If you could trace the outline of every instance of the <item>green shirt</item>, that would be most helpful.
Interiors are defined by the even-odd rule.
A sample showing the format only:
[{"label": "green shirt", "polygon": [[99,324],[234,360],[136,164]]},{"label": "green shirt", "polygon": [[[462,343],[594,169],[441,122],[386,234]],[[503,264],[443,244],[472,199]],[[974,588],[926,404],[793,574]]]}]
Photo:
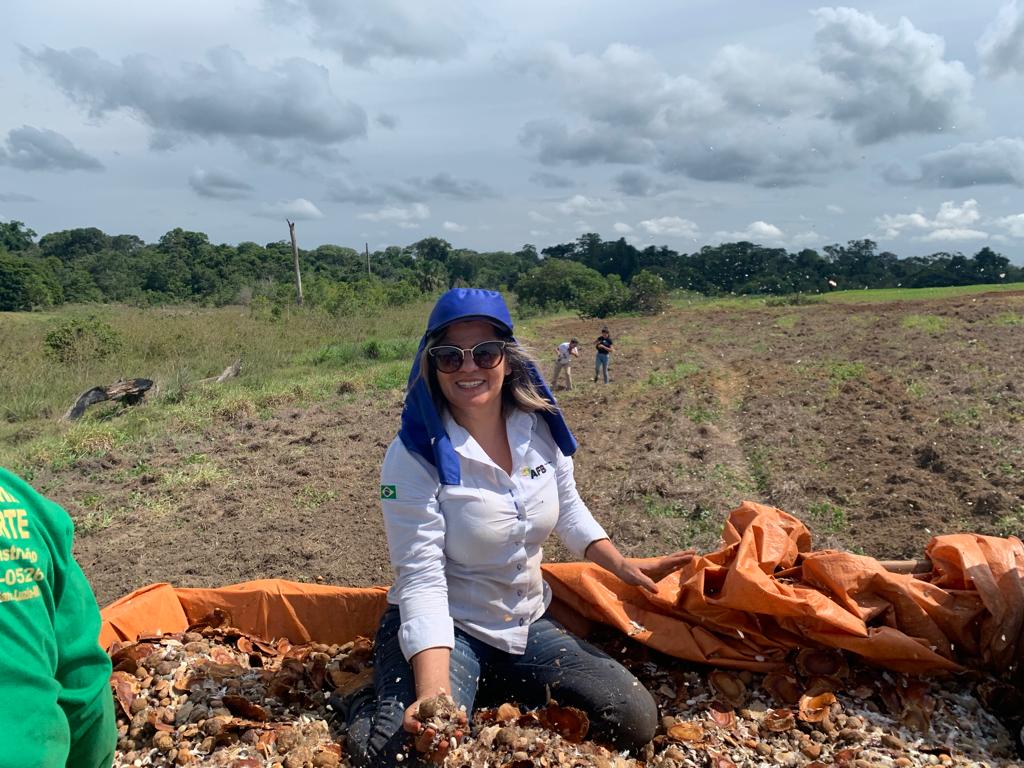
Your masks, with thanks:
[{"label": "green shirt", "polygon": [[41,496],[19,478],[0,467],[0,731],[3,741],[0,751],[0,768],[106,768],[112,764],[117,735],[112,696],[109,688],[110,660],[98,642],[100,616],[96,600],[84,575],[72,555],[73,523],[64,509]]}]

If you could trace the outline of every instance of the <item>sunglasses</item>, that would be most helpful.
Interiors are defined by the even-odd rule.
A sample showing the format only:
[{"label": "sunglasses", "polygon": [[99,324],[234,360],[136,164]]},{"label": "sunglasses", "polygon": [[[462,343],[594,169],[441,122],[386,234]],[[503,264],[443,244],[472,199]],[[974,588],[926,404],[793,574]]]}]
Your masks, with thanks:
[{"label": "sunglasses", "polygon": [[435,346],[429,349],[428,353],[437,370],[444,373],[454,373],[462,367],[466,352],[471,353],[475,365],[481,369],[492,369],[499,365],[503,360],[506,341],[486,341],[476,344],[472,349],[462,349],[455,346],[443,345]]}]

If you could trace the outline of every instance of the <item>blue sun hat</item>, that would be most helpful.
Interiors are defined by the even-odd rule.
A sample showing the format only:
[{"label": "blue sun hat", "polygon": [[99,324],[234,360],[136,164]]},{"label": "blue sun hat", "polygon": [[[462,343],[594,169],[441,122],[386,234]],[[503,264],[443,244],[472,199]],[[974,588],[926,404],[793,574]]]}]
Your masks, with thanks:
[{"label": "blue sun hat", "polygon": [[[457,288],[448,291],[439,298],[429,317],[426,330],[421,340],[410,372],[399,434],[401,441],[409,451],[420,455],[437,469],[440,483],[446,485],[459,485],[461,481],[459,460],[445,429],[442,416],[438,411],[425,380],[420,374],[420,361],[428,338],[453,322],[476,319],[485,320],[512,336],[513,324],[507,305],[499,292],[474,288]],[[576,452],[577,444],[559,409],[552,412],[540,411],[557,445],[567,457]],[[530,362],[528,368],[531,381],[538,394],[550,403],[557,405],[554,396],[536,366]]]}]

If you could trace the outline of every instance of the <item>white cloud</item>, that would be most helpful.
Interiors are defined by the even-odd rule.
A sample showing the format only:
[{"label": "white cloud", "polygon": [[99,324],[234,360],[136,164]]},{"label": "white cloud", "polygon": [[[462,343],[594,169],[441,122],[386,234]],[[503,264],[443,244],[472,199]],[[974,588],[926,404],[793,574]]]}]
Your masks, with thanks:
[{"label": "white cloud", "polygon": [[573,226],[575,232],[579,234],[584,234],[593,232],[594,230],[590,223],[583,220],[577,220]]},{"label": "white cloud", "polygon": [[414,203],[407,207],[392,206],[383,208],[377,211],[359,214],[358,218],[375,222],[394,224],[402,228],[408,229],[418,227],[419,223],[430,217],[430,211],[427,205],[420,203]]},{"label": "white cloud", "polygon": [[467,227],[452,221],[444,221],[442,225],[443,229],[447,231],[460,233],[466,231]]},{"label": "white cloud", "polygon": [[944,228],[934,230],[923,236],[915,239],[925,242],[946,241],[963,241],[985,239],[989,237],[988,233],[979,230],[957,227],[959,228]]},{"label": "white cloud", "polygon": [[642,221],[637,225],[650,235],[695,239],[699,233],[699,227],[695,222],[676,216],[665,216]]},{"label": "white cloud", "polygon": [[613,229],[620,234],[626,234],[630,233],[634,231],[633,227],[626,223],[622,222],[617,222],[613,225]]},{"label": "white cloud", "polygon": [[761,220],[758,220],[751,223],[745,230],[734,232],[721,231],[716,232],[716,236],[725,240],[758,242],[769,241],[779,241],[783,239],[784,235],[783,231],[776,226]]},{"label": "white cloud", "polygon": [[946,241],[957,241],[988,238],[988,233],[970,226],[979,222],[982,217],[976,200],[969,199],[960,204],[950,201],[943,202],[933,218],[928,218],[921,209],[909,214],[885,215],[875,218],[882,231],[877,238],[884,239],[892,239],[911,234],[912,239],[925,242]]},{"label": "white cloud", "polygon": [[550,223],[554,220],[534,210],[530,210],[527,215],[530,220],[539,223]]},{"label": "white cloud", "polygon": [[565,216],[601,216],[624,210],[624,206],[621,201],[598,198],[589,198],[583,195],[577,194],[557,205],[557,210]]},{"label": "white cloud", "polygon": [[1012,237],[1017,238],[1024,238],[1024,213],[1017,214],[1006,216],[996,219],[993,223],[1007,230]]},{"label": "white cloud", "polygon": [[255,215],[267,218],[284,218],[298,220],[312,220],[321,219],[325,216],[314,203],[304,198],[295,199],[263,204]]},{"label": "white cloud", "polygon": [[983,71],[986,75],[996,78],[1008,74],[1024,75],[1024,6],[1019,6],[1017,0],[1011,0],[1000,9],[996,18],[985,30],[976,44]]},{"label": "white cloud", "polygon": [[5,165],[28,171],[102,170],[104,166],[99,160],[74,146],[66,137],[55,131],[25,125],[20,128],[10,130],[5,143],[0,145],[0,166]]},{"label": "white cloud", "polygon": [[188,183],[197,194],[204,197],[222,199],[236,199],[247,197],[253,187],[232,172],[224,169],[205,169],[197,167],[189,176]]},{"label": "white cloud", "polygon": [[844,208],[838,205],[834,204],[828,204],[825,209],[830,213],[840,215],[846,212]]}]

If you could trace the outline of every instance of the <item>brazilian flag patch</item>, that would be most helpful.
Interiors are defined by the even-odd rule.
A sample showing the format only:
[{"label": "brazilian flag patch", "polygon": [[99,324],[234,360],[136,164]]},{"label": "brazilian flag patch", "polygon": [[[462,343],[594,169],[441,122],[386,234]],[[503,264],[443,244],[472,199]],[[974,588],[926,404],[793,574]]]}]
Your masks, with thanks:
[{"label": "brazilian flag patch", "polygon": [[380,498],[382,499],[393,500],[397,498],[397,490],[395,485],[380,485]]}]

